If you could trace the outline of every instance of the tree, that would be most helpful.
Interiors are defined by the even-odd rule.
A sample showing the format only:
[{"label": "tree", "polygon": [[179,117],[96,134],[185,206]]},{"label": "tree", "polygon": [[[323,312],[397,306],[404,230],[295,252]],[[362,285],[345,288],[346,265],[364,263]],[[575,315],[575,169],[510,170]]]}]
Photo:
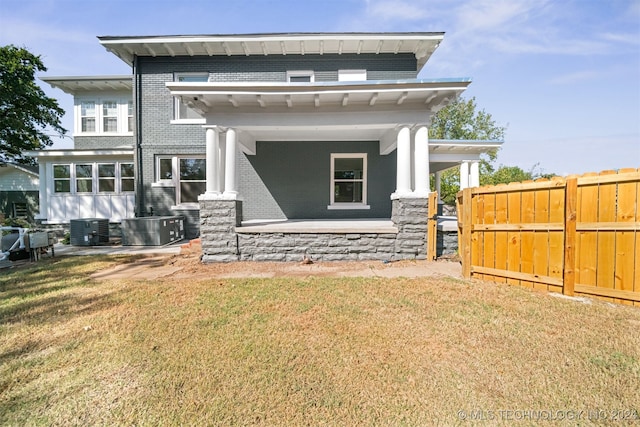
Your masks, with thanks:
[{"label": "tree", "polygon": [[[483,110],[477,111],[475,97],[468,100],[459,98],[442,109],[434,116],[430,128],[430,138],[435,139],[470,140],[503,140],[506,128],[497,124],[490,114]],[[459,189],[459,170],[456,168],[445,171],[441,177],[441,191],[440,198],[447,204],[455,203],[455,196]],[[497,157],[497,148],[480,157],[480,174],[481,184],[486,184],[482,180],[493,175],[495,171],[493,164]]]},{"label": "tree", "polygon": [[55,99],[46,96],[44,92],[35,82],[35,73],[47,70],[40,58],[27,50],[12,45],[0,46],[0,161],[14,161],[20,163],[33,163],[32,159],[25,157],[24,151],[43,148],[52,144],[50,136],[45,133],[48,129],[63,135],[67,132],[61,125],[61,118],[64,112]]}]

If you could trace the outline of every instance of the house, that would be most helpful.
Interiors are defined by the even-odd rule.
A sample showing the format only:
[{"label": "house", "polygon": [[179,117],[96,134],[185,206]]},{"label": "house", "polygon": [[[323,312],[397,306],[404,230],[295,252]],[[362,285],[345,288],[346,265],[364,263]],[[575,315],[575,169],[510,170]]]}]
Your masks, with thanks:
[{"label": "house", "polygon": [[[180,215],[186,218],[187,237],[202,236],[204,261],[259,260],[299,260],[305,253],[315,259],[395,259],[425,257],[427,196],[431,192],[430,176],[452,167],[462,167],[464,186],[477,185],[479,155],[500,143],[461,141],[429,141],[428,128],[431,116],[466,89],[470,78],[420,79],[416,78],[444,37],[443,33],[303,33],[183,36],[98,37],[101,44],[131,67],[132,77],[44,78],[49,83],[75,96],[75,150],[34,153],[46,178],[40,190],[48,202],[41,210],[41,219],[51,222],[86,216],[108,217],[113,221],[136,215]],[[102,179],[111,179],[102,191]]]},{"label": "house", "polygon": [[0,162],[0,213],[6,218],[19,218],[29,221],[33,220],[34,216],[38,211],[39,195],[39,187],[38,168],[29,165],[25,165],[7,162]]}]

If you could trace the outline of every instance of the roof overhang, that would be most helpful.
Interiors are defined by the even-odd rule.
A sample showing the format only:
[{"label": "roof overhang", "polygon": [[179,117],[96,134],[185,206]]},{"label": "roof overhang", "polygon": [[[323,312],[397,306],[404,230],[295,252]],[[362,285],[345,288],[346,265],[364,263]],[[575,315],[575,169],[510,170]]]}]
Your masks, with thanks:
[{"label": "roof overhang", "polygon": [[132,147],[119,147],[121,148],[109,149],[64,149],[60,150],[52,149],[27,151],[25,154],[32,157],[41,158],[67,158],[90,157],[110,157],[133,156],[134,151]]},{"label": "roof overhang", "polygon": [[118,91],[132,91],[132,75],[113,75],[111,76],[72,76],[50,77],[41,77],[40,79],[55,88],[60,89],[69,94],[74,95],[85,92]]},{"label": "roof overhang", "polygon": [[444,32],[412,32],[408,33],[283,33],[261,34],[221,35],[136,36],[124,36],[120,37],[106,36],[97,37],[103,46],[131,66],[135,56],[222,56],[280,55],[339,54],[353,53],[358,54],[387,54],[412,53],[417,59],[417,72],[423,67],[444,37]]}]

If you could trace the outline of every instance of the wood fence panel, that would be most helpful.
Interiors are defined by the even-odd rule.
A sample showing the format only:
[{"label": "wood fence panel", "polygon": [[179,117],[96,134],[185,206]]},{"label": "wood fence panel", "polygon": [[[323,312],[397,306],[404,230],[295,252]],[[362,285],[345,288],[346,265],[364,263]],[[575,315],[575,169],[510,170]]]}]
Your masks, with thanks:
[{"label": "wood fence panel", "polygon": [[[534,274],[541,276],[548,276],[549,268],[549,231],[538,230],[534,232],[534,247],[533,251],[534,265]],[[549,191],[546,187],[535,192],[535,212],[534,223],[549,223]],[[547,283],[534,283],[534,288],[541,290],[549,290]]]},{"label": "wood fence panel", "polygon": [[[615,233],[608,230],[596,231],[597,235],[597,257],[596,286],[601,288],[614,289],[614,272],[615,240]],[[617,187],[616,183],[601,183],[598,187],[598,201],[597,205],[598,213],[598,222],[611,222],[615,221],[616,191]],[[614,171],[603,171],[599,175],[607,175],[614,174]],[[608,299],[613,302],[613,298]]]},{"label": "wood fence panel", "polygon": [[[516,272],[521,272],[521,266],[522,262],[521,257],[521,239],[522,231],[513,231],[507,233],[507,240],[508,244],[507,253],[507,267],[509,271]],[[521,217],[522,201],[522,192],[518,191],[512,191],[507,194],[507,202],[508,206],[507,215],[507,222],[510,224],[520,224],[522,221]],[[521,280],[511,278],[507,278],[507,283],[514,285],[521,285]]]},{"label": "wood fence panel", "polygon": [[[508,237],[508,233],[503,231],[495,231],[495,268],[499,270],[508,270],[507,265]],[[495,224],[506,224],[507,222],[508,196],[506,192],[498,192],[495,197]],[[498,276],[494,281],[502,282],[506,282],[506,278]]]},{"label": "wood fence panel", "polygon": [[[597,234],[592,232],[579,231],[577,234],[577,246],[576,250],[577,266],[576,283],[579,283],[592,286],[596,286],[597,244]],[[597,213],[598,189],[597,185],[578,185],[578,192],[577,223],[597,222]],[[584,176],[596,176],[593,172]]]},{"label": "wood fence panel", "polygon": [[[625,291],[634,291],[634,266],[636,257],[640,255],[636,253],[636,231],[616,231],[615,236],[615,265],[614,288]],[[637,218],[636,214],[637,210],[637,203],[636,196],[638,193],[638,182],[619,182],[617,192],[617,203],[616,222],[635,222]],[[632,301],[622,300],[617,300],[615,301],[623,304],[632,304]],[[634,170],[627,169],[619,172],[634,172]]]},{"label": "wood fence panel", "polygon": [[[521,234],[521,272],[528,274],[533,274],[533,254],[534,232],[530,230],[524,230]],[[530,190],[521,192],[521,219],[522,223],[529,224],[534,223],[535,217],[535,200],[534,191]],[[533,288],[535,282],[526,281],[521,281],[521,286]],[[527,181],[528,183],[533,181]]]},{"label": "wood fence panel", "polygon": [[640,305],[640,169],[625,169],[618,172],[607,171],[568,178],[468,189],[458,195],[463,276],[571,294],[582,294],[620,303]]}]

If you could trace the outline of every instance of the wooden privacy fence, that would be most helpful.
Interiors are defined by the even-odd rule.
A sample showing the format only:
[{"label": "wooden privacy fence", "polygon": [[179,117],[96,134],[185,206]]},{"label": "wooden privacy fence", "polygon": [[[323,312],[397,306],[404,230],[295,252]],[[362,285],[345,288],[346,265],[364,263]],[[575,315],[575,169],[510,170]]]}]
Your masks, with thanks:
[{"label": "wooden privacy fence", "polygon": [[640,305],[640,169],[622,169],[617,173],[613,171],[495,186],[466,189],[457,194],[460,253],[464,276],[558,292],[569,295],[580,294],[594,296],[618,303]]}]

